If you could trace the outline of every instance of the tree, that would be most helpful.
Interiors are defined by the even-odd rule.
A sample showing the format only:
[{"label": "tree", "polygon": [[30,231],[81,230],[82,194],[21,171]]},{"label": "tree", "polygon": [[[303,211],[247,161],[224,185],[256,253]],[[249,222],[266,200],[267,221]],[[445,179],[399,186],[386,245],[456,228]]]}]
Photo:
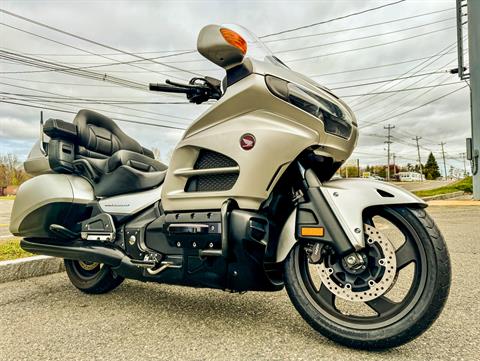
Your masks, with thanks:
[{"label": "tree", "polygon": [[22,164],[18,159],[18,157],[14,154],[9,154],[5,155],[0,155],[0,187],[4,187],[10,185],[19,185],[29,178],[23,169]]},{"label": "tree", "polygon": [[428,155],[428,159],[424,167],[424,174],[426,179],[431,180],[437,179],[440,175],[439,168],[438,164],[432,152]]}]

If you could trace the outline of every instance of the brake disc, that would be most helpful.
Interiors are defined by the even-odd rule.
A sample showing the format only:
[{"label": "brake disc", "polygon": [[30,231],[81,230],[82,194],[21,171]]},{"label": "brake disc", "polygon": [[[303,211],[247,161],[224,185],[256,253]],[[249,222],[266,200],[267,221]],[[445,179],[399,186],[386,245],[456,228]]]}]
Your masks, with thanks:
[{"label": "brake disc", "polygon": [[395,248],[389,240],[377,229],[365,223],[364,228],[366,239],[366,247],[376,247],[381,250],[382,258],[376,260],[378,267],[382,268],[380,279],[368,281],[368,289],[361,291],[354,289],[350,283],[344,282],[340,282],[333,277],[334,269],[327,266],[325,261],[318,265],[319,275],[324,286],[333,294],[341,298],[349,301],[364,302],[372,300],[379,297],[391,288],[396,279],[396,261]]}]

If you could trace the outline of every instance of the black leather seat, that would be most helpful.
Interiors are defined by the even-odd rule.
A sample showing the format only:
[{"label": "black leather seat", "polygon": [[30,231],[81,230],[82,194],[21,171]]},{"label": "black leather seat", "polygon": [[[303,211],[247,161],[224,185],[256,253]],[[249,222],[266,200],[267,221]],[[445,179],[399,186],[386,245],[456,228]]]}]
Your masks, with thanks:
[{"label": "black leather seat", "polygon": [[159,161],[155,160],[152,152],[141,145],[122,131],[113,120],[101,114],[88,110],[80,110],[73,122],[77,128],[76,152],[75,159],[85,159],[95,171],[94,189],[97,196],[104,197],[139,191],[156,187],[163,183],[166,174],[167,166]]}]

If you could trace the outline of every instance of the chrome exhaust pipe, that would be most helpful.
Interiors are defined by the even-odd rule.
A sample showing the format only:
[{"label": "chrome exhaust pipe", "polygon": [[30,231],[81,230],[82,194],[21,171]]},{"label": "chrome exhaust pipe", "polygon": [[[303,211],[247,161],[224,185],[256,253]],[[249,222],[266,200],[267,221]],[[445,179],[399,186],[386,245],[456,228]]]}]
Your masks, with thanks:
[{"label": "chrome exhaust pipe", "polygon": [[50,239],[23,239],[20,243],[21,248],[32,253],[52,256],[67,259],[92,262],[101,263],[111,267],[115,272],[123,277],[140,280],[145,280],[143,273],[144,268],[151,268],[156,266],[156,262],[141,261],[132,259],[120,249],[111,244],[97,241],[77,241],[64,242],[54,241]]},{"label": "chrome exhaust pipe", "polygon": [[67,259],[101,263],[111,266],[113,268],[119,267],[126,256],[127,260],[129,257],[121,250],[112,246],[112,245],[99,242],[89,241],[79,241],[61,242],[43,239],[22,239],[20,243],[21,248],[31,253],[53,256]]}]

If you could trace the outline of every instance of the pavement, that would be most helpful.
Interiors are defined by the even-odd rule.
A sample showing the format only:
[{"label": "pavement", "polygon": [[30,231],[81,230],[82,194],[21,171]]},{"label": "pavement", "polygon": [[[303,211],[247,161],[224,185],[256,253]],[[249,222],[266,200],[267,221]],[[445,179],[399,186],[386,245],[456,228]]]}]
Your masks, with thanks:
[{"label": "pavement", "polygon": [[424,190],[428,190],[437,188],[442,187],[455,182],[450,180],[446,181],[428,180],[424,180],[426,181],[410,182],[394,182],[394,184],[399,186],[411,192],[416,191]]},{"label": "pavement", "polygon": [[453,274],[451,293],[444,312],[430,330],[413,342],[389,351],[373,352],[352,350],[333,343],[310,328],[297,313],[284,291],[273,293],[249,292],[245,294],[231,294],[216,290],[200,289],[127,281],[110,294],[93,296],[83,294],[74,288],[63,273],[0,284],[0,360],[225,360],[467,360],[477,360],[480,353],[480,291],[478,280],[480,269],[480,223],[480,207],[435,205],[428,208],[447,240],[452,260]]}]

